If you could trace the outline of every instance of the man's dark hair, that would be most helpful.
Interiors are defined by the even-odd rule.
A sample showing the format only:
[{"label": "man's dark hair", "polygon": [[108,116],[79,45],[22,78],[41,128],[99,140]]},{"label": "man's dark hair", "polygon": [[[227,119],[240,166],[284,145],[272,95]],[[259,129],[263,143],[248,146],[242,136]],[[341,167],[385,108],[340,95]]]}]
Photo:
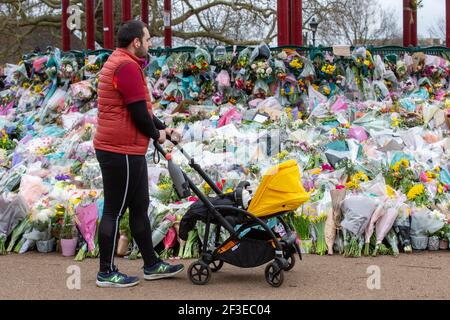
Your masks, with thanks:
[{"label": "man's dark hair", "polygon": [[118,39],[118,48],[126,48],[136,38],[143,39],[144,35],[143,27],[144,28],[148,26],[141,21],[137,20],[130,20],[121,25],[118,31],[117,37]]}]

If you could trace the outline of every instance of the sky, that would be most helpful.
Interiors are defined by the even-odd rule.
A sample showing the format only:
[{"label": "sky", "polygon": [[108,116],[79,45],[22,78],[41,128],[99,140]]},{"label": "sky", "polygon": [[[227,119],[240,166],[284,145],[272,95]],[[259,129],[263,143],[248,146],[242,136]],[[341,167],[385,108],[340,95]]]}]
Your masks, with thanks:
[{"label": "sky", "polygon": [[[418,9],[418,37],[429,37],[428,29],[434,25],[441,18],[445,18],[445,0],[423,0],[423,7]],[[381,6],[387,9],[391,9],[395,11],[399,18],[398,23],[400,28],[402,28],[403,22],[403,14],[402,12],[403,0],[378,0]]]}]

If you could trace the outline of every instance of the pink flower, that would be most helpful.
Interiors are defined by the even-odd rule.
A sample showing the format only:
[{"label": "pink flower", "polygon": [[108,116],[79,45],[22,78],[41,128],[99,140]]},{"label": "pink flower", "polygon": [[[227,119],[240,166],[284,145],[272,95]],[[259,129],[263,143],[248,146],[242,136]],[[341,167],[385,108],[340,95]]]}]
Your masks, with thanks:
[{"label": "pink flower", "polygon": [[421,182],[428,182],[429,180],[425,172],[423,172],[420,174],[420,178]]},{"label": "pink flower", "polygon": [[242,78],[238,78],[235,80],[236,86],[236,88],[241,89],[243,89],[245,86],[244,82]]},{"label": "pink flower", "polygon": [[337,185],[336,188],[338,190],[345,189],[345,186],[343,185]]},{"label": "pink flower", "polygon": [[213,102],[218,105],[219,104],[222,102],[223,98],[224,97],[220,94],[217,94],[213,96],[212,99]]},{"label": "pink flower", "polygon": [[325,171],[334,171],[334,169],[331,165],[327,164],[323,164],[322,166],[322,170]]}]

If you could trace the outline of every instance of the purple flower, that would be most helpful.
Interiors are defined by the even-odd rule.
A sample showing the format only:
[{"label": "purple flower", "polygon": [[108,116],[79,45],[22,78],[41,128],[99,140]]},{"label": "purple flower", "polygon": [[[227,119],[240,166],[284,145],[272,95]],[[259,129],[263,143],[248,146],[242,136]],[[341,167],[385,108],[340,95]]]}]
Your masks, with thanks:
[{"label": "purple flower", "polygon": [[16,128],[15,126],[11,126],[6,128],[6,132],[9,136]]},{"label": "purple flower", "polygon": [[55,179],[59,181],[63,181],[71,179],[70,178],[70,176],[68,175],[60,174],[56,176]]}]

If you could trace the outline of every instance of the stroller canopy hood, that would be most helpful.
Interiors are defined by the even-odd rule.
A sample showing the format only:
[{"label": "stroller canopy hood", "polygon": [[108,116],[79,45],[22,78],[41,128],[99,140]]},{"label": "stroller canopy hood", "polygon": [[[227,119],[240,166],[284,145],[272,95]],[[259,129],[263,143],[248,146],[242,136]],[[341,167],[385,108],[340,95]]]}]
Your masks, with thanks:
[{"label": "stroller canopy hood", "polygon": [[310,194],[306,192],[302,184],[299,169],[296,160],[289,160],[271,168],[266,172],[257,190],[250,203],[248,211],[258,217],[270,216],[280,212],[296,210],[302,204],[309,200]]}]

